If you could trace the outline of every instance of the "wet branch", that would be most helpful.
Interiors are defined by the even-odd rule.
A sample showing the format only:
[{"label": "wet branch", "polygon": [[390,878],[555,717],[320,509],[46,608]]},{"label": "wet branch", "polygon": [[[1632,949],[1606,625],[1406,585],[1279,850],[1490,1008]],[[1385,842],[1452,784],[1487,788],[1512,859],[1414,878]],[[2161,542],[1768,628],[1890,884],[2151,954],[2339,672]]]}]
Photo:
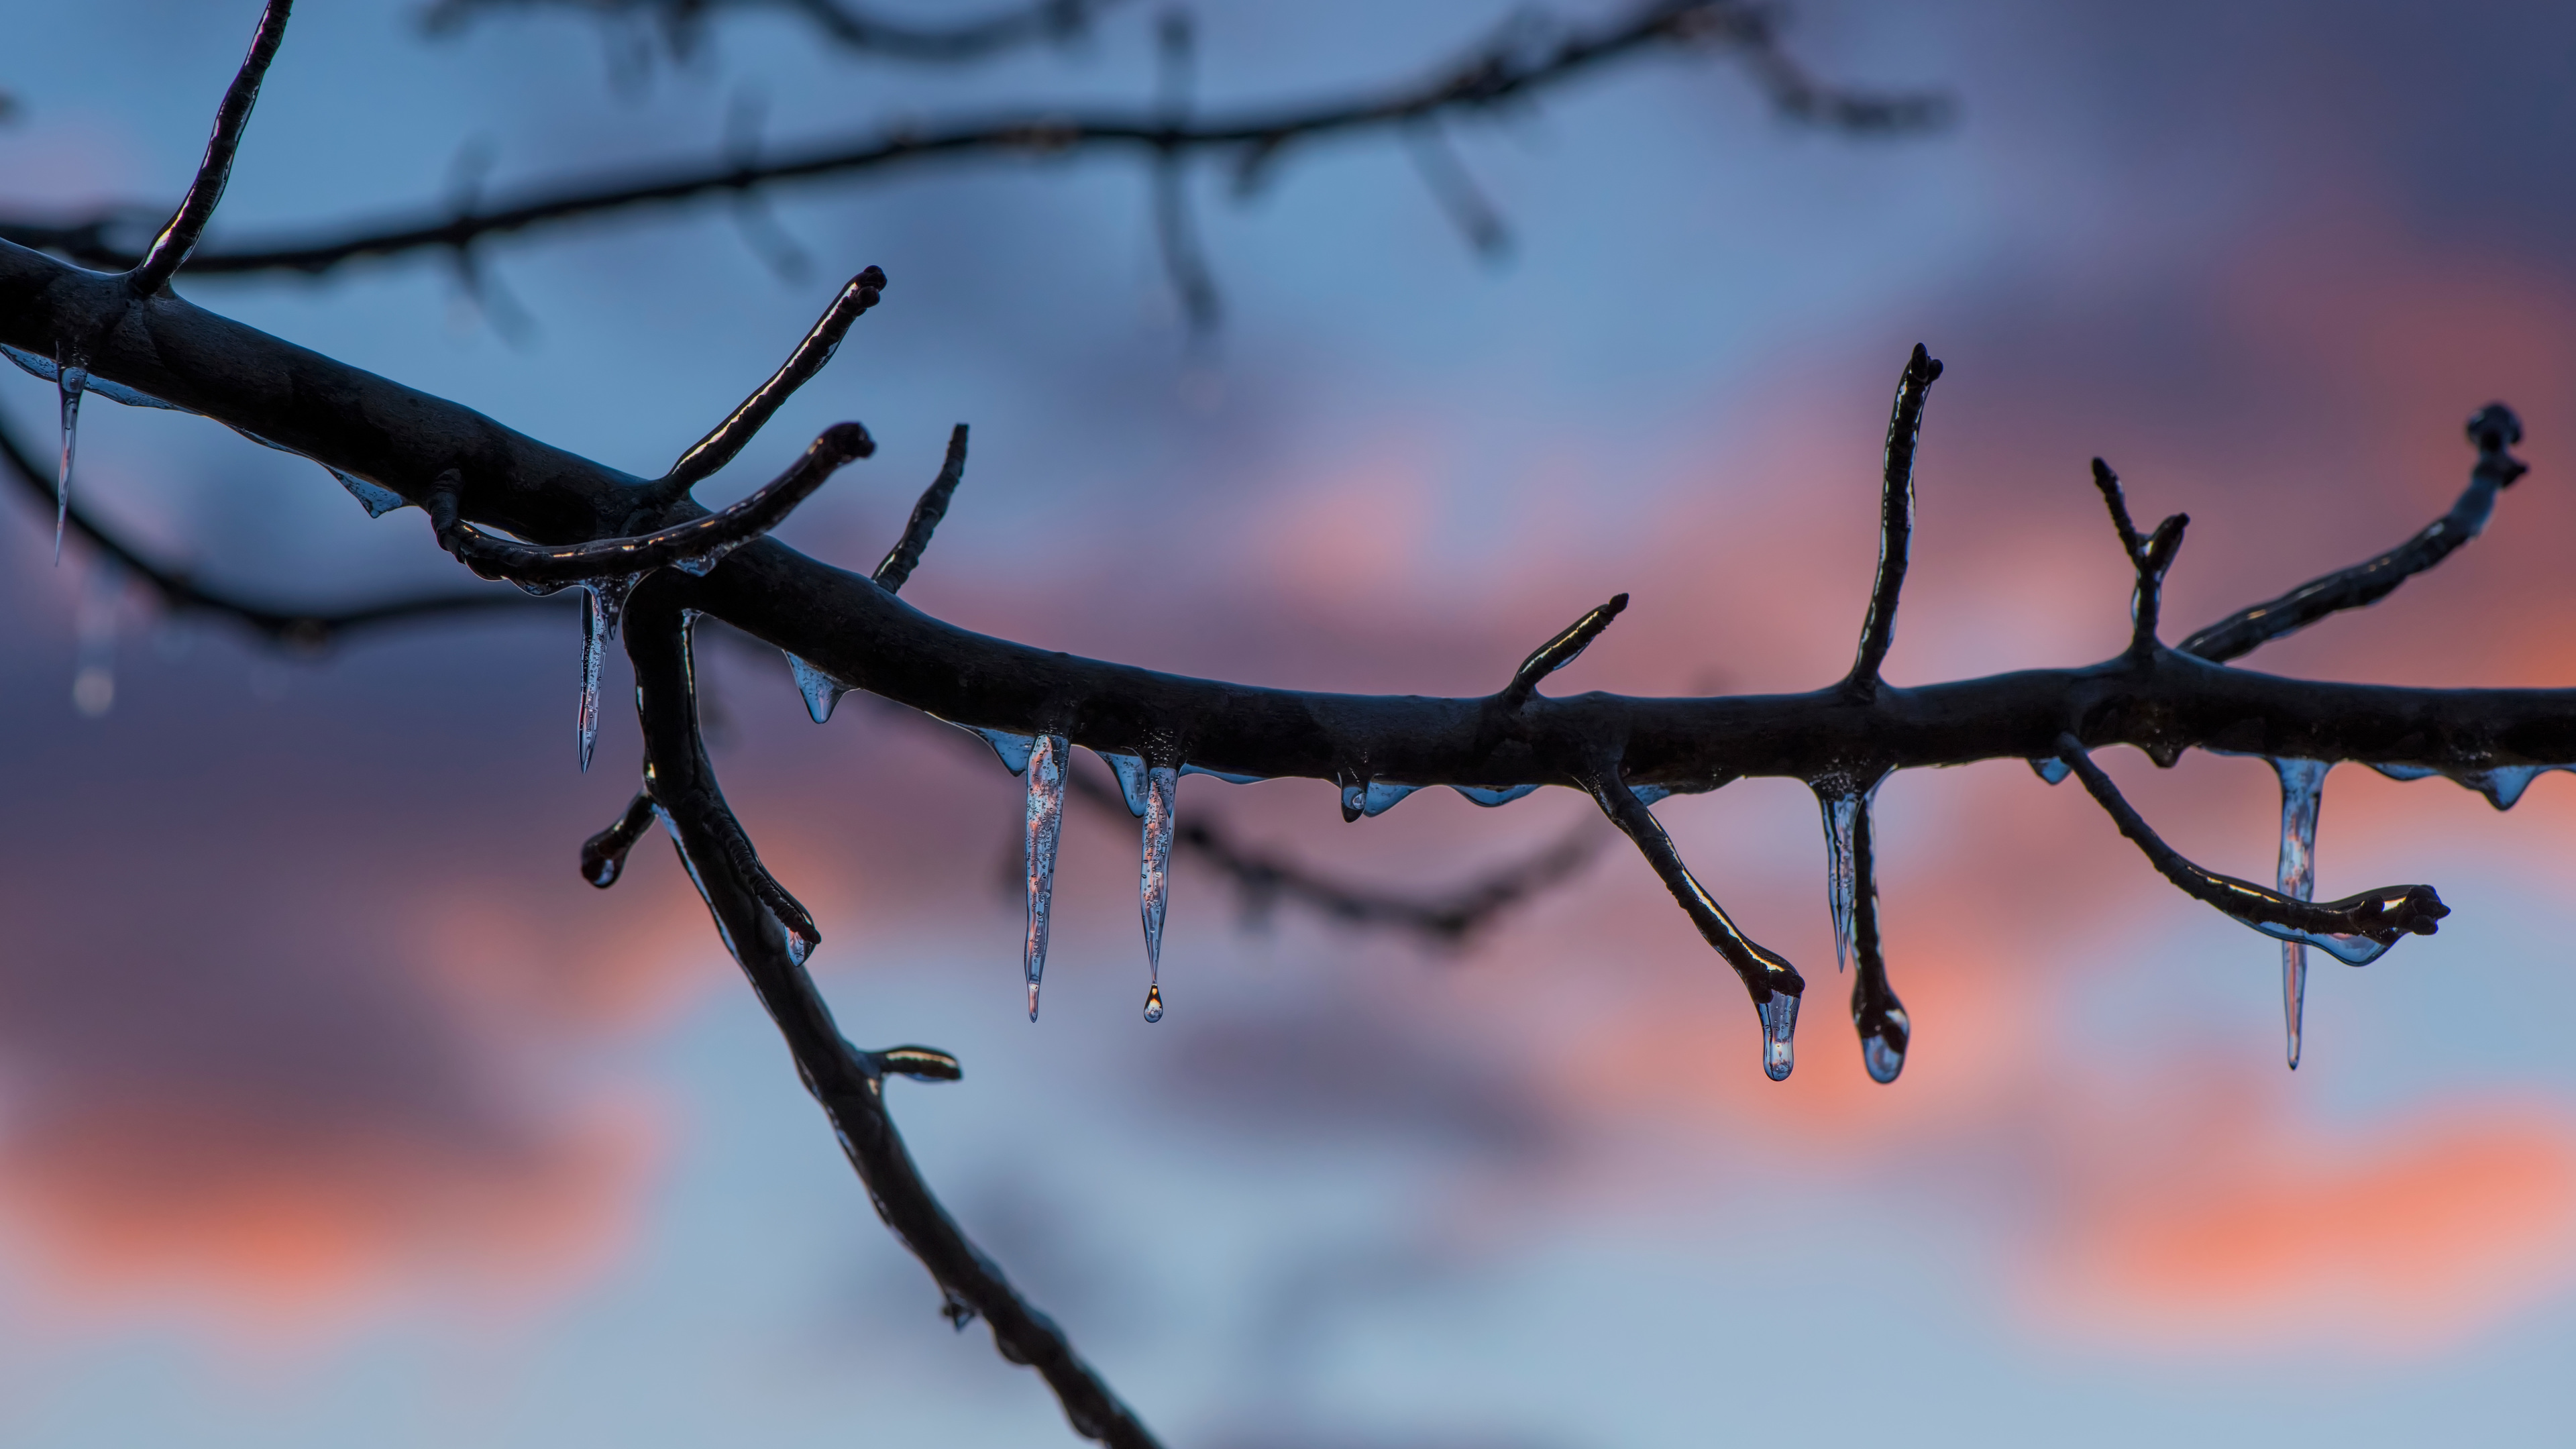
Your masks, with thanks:
[{"label": "wet branch", "polygon": [[1879,686],[1879,672],[1892,643],[1897,604],[1909,562],[1911,532],[1915,511],[1914,458],[1929,387],[1941,375],[1942,365],[1918,342],[1901,375],[1892,410],[1884,456],[1879,563],[1853,669],[1845,687],[1860,699],[1873,698]]},{"label": "wet branch", "polygon": [[2095,458],[2091,463],[2093,479],[2106,504],[2119,539],[2134,571],[2132,656],[2146,656],[2162,649],[2158,638],[2163,580],[2179,549],[2189,515],[2177,514],[2164,518],[2151,535],[2142,538],[2132,522],[2118,477],[2101,458]]},{"label": "wet branch", "polygon": [[[1660,52],[1712,49],[1742,58],[1784,116],[1850,133],[1897,134],[1937,127],[1950,115],[1948,98],[1929,94],[1861,95],[1821,86],[1782,51],[1774,11],[1735,0],[1649,0],[1598,26],[1556,29],[1537,21],[1519,23],[1420,80],[1351,99],[1290,104],[1215,115],[1181,114],[1162,101],[1132,113],[1037,110],[1014,116],[907,127],[863,140],[812,145],[762,159],[742,157],[559,183],[502,208],[476,206],[261,245],[199,250],[184,269],[192,276],[270,272],[321,273],[352,259],[430,250],[460,252],[480,239],[633,208],[733,195],[783,183],[844,179],[901,166],[995,156],[1062,156],[1078,152],[1125,151],[1165,170],[1185,157],[1226,157],[1241,188],[1273,173],[1287,150],[1326,137],[1397,133],[1439,118],[1488,113],[1531,101],[1614,64]],[[130,207],[69,220],[0,218],[0,239],[51,250],[85,266],[117,268],[134,260],[116,239],[129,227]]]},{"label": "wet branch", "polygon": [[871,579],[890,594],[899,591],[919,563],[961,480],[967,455],[969,428],[961,422],[953,427],[941,470],[913,508],[902,536],[873,572]]}]

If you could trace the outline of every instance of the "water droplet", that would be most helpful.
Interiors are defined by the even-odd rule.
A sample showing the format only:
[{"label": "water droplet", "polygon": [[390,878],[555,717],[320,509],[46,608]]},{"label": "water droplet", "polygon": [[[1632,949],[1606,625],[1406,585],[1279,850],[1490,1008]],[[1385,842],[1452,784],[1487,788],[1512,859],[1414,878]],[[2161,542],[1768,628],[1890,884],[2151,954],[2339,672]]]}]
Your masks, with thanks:
[{"label": "water droplet", "polygon": [[349,494],[360,503],[371,519],[381,518],[388,513],[407,506],[407,500],[393,490],[337,469],[327,469]]},{"label": "water droplet", "polygon": [[1167,905],[1169,861],[1174,835],[1178,772],[1175,768],[1158,766],[1146,772],[1147,801],[1143,817],[1140,864],[1140,910],[1149,965],[1149,994],[1144,1019],[1158,1022],[1162,1013],[1159,991],[1159,958]]},{"label": "water droplet", "polygon": [[[2275,759],[2271,762],[2279,778],[2282,794],[2281,828],[2276,887],[2279,893],[2302,901],[2313,899],[2314,853],[2323,783],[2331,765],[2327,762],[2302,759]],[[2304,986],[2306,978],[2306,948],[2303,942],[2282,942],[2282,985],[2287,1065],[2295,1071],[2302,1055]]]},{"label": "water droplet", "polygon": [[1817,785],[1816,794],[1822,813],[1828,851],[1828,896],[1839,972],[1849,969],[1854,953],[1857,861],[1855,836],[1865,797],[1854,790]]},{"label": "water droplet", "polygon": [[1910,1020],[1902,1007],[1891,1003],[1882,1009],[1881,1016],[1892,1030],[1865,1036],[1862,1041],[1866,1068],[1874,1081],[1882,1085],[1893,1083],[1903,1069],[1907,1046],[1910,1042]]},{"label": "water droplet", "polygon": [[1541,787],[1534,783],[1501,788],[1460,786],[1453,787],[1462,795],[1477,805],[1489,808],[1498,807],[1524,797]]},{"label": "water droplet", "polygon": [[1047,952],[1053,879],[1062,822],[1066,766],[1070,744],[1063,736],[1049,735],[1037,738],[1027,768],[1027,788],[1025,854],[1027,919],[1024,958],[1030,1020],[1037,1020],[1040,986]]},{"label": "water droplet", "polygon": [[1110,767],[1117,780],[1125,803],[1131,814],[1141,819],[1146,814],[1146,768],[1141,756],[1110,752],[1094,751]]},{"label": "water droplet", "polygon": [[1421,787],[1372,781],[1365,786],[1362,798],[1362,807],[1364,815],[1372,817],[1382,814]]},{"label": "water droplet", "polygon": [[1773,1081],[1785,1080],[1790,1076],[1794,1065],[1794,1032],[1801,997],[1781,991],[1774,991],[1758,1008],[1764,1031],[1763,1067],[1766,1076]]},{"label": "water droplet", "polygon": [[614,641],[626,602],[642,576],[586,580],[580,584],[585,596],[582,689],[578,718],[580,765],[585,773],[591,763],[599,720],[599,689],[606,645]]},{"label": "water droplet", "polygon": [[2028,762],[2033,770],[2045,783],[2054,786],[2066,779],[2071,772],[2071,767],[2062,759],[2052,756],[2032,759]]},{"label": "water droplet", "polygon": [[1184,763],[1180,770],[1183,775],[1195,774],[1208,776],[1232,784],[1246,784],[1262,782],[1266,777],[1255,775],[1230,773]]},{"label": "water droplet", "polygon": [[57,384],[60,409],[60,448],[57,489],[57,524],[54,545],[54,562],[59,566],[66,523],[76,447],[78,410],[88,379],[87,367],[79,360],[66,360],[60,366]]},{"label": "water droplet", "polygon": [[818,667],[791,653],[785,655],[795,682],[807,706],[810,718],[818,725],[830,720],[839,700],[852,688]]}]

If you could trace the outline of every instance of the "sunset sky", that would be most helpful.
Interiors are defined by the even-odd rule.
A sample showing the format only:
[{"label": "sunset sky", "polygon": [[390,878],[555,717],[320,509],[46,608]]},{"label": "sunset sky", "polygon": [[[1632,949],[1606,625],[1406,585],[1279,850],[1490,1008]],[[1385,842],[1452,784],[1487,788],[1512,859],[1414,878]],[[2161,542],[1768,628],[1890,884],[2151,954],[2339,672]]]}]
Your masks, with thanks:
[{"label": "sunset sky", "polygon": [[[2404,539],[2466,483],[2462,419],[2496,398],[2521,412],[2532,473],[2449,565],[2239,667],[2408,685],[2564,685],[2576,679],[2576,202],[2576,14],[2563,6],[1808,0],[1788,43],[1828,79],[1953,94],[1958,123],[1926,138],[1849,140],[1783,122],[1723,57],[1632,63],[1455,138],[1513,235],[1507,258],[1479,260],[1390,141],[1319,142],[1242,203],[1214,170],[1193,180],[1224,323],[1194,343],[1156,261],[1145,180],[1127,158],[991,161],[776,192],[771,208],[814,270],[783,280],[718,202],[496,241],[478,256],[512,301],[478,306],[438,258],[356,264],[323,278],[183,281],[191,300],[624,469],[656,473],[779,362],[848,274],[877,263],[892,283],[831,366],[700,499],[738,497],[843,417],[881,442],[780,531],[845,568],[882,554],[959,420],[975,428],[965,485],[905,598],[966,628],[1169,671],[1343,692],[1488,693],[1537,642],[1618,590],[1632,606],[1550,691],[1685,694],[1814,688],[1847,668],[1872,573],[1887,400],[1915,341],[1946,362],[1923,429],[1916,549],[1888,677],[1899,685],[2103,658],[2125,641],[2129,576],[2085,469],[2107,457],[2145,518],[2188,510],[2167,638]],[[1766,1082],[1744,993],[1623,842],[1461,955],[1244,904],[1203,866],[1176,867],[1159,1025],[1145,1025],[1130,821],[1069,817],[1043,1020],[1020,1010],[1016,783],[972,738],[861,695],[815,728],[774,652],[703,639],[717,770],[766,859],[822,925],[815,970],[854,1041],[952,1050],[966,1079],[889,1088],[914,1153],[969,1231],[1174,1446],[1535,1449],[1587,1446],[2510,1442],[2566,1420],[2576,1324],[2576,778],[2546,775],[2509,815],[2464,789],[2338,768],[2324,800],[2318,895],[2425,880],[2456,914],[2361,972],[2315,960],[2303,1067],[2282,1069],[2276,946],[2165,886],[2089,798],[2010,761],[1895,777],[1877,797],[1886,950],[1918,1042],[1897,1084],[1867,1080],[1835,978],[1816,805],[1800,783],[1757,779],[1657,811],[1713,894],[1813,982],[1792,1079]],[[574,769],[578,632],[569,614],[387,632],[305,660],[157,615],[21,497],[2,510],[9,943],[0,954],[0,1444],[46,1446],[1070,1444],[1040,1380],[938,1318],[939,1293],[877,1220],[668,851],[649,841],[613,892],[579,883],[575,852],[629,797],[637,733],[613,706],[590,773]],[[622,165],[718,155],[746,97],[781,143],[917,119],[1150,96],[1152,14],[1116,7],[1086,43],[953,70],[847,58],[768,10],[715,25],[708,51],[615,84],[596,18],[557,7],[424,38],[417,3],[306,4],[272,73],[215,231],[245,242],[439,202],[461,151],[490,146],[492,199]],[[0,211],[23,214],[175,198],[258,12],[253,0],[13,5],[0,58]],[[370,522],[324,472],[200,419],[88,404],[78,496],[198,577],[263,598],[336,605],[460,581],[417,510]],[[1486,812],[1442,791],[1346,826],[1327,784],[1185,780],[1179,809],[1341,876],[1434,894],[1545,848],[1599,813],[1567,790]],[[1197,4],[1206,105],[1351,92],[1414,74],[1494,31],[1508,4]],[[2259,760],[2101,758],[2167,839],[2210,868],[2270,880],[2279,797]],[[71,695],[83,618],[117,621],[113,708],[85,718]],[[22,439],[49,440],[50,387],[10,371],[0,413]]]}]

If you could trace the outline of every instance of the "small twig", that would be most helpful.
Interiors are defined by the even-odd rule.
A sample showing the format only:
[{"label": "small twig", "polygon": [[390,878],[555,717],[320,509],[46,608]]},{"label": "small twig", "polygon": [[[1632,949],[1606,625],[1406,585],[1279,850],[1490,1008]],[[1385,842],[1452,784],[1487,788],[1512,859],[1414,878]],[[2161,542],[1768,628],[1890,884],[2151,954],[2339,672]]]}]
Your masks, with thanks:
[{"label": "small twig", "polygon": [[213,130],[198,170],[177,210],[146,250],[144,257],[127,275],[127,284],[136,297],[151,297],[162,290],[194,251],[224,192],[242,135],[252,114],[264,76],[283,39],[293,0],[268,0],[247,53],[219,107]]},{"label": "small twig", "polygon": [[2509,449],[2523,439],[2520,421],[2506,405],[2494,402],[2469,419],[2466,432],[2477,453],[2470,483],[2449,511],[2401,545],[2363,563],[2312,580],[2275,599],[2249,607],[2190,636],[2176,650],[2215,663],[2227,662],[2340,611],[2365,607],[2380,601],[2412,575],[2429,570],[2483,530],[2501,492],[2529,470]]},{"label": "small twig", "polygon": [[1892,1082],[1901,1070],[1910,1041],[1911,1020],[1890,984],[1881,948],[1874,866],[1873,791],[1860,794],[1852,838],[1854,885],[1852,928],[1856,972],[1851,999],[1852,1020],[1863,1046],[1866,1069],[1881,1084]]},{"label": "small twig", "polygon": [[2163,580],[2177,553],[2189,520],[2186,514],[2171,515],[2162,520],[2152,535],[2142,539],[2131,520],[2118,477],[2101,458],[2094,458],[2091,465],[2095,485],[2102,494],[2121,543],[2134,569],[2132,657],[2146,656],[2160,647],[2157,638]]},{"label": "small twig", "polygon": [[600,890],[614,886],[622,873],[627,856],[659,816],[650,791],[644,790],[635,795],[618,821],[585,841],[581,849],[581,872],[584,880]]},{"label": "small twig", "polygon": [[1801,975],[1788,961],[1747,938],[1690,872],[1659,821],[1613,768],[1588,787],[1605,815],[1633,842],[1701,934],[1741,978],[1757,1007],[1769,1003],[1775,994],[1802,998],[1805,984]]},{"label": "small twig", "polygon": [[2405,934],[2434,935],[2437,922],[2451,913],[2431,886],[2391,886],[2330,902],[2312,903],[2200,867],[2166,845],[2129,804],[2072,733],[2059,735],[2058,752],[2126,837],[2136,844],[2160,873],[2187,894],[2268,935],[2320,947],[2354,965],[2374,959]]},{"label": "small twig", "polygon": [[967,455],[968,426],[962,422],[953,427],[942,469],[917,502],[910,515],[904,534],[872,573],[875,582],[890,593],[899,591],[919,562],[939,523],[943,520],[953,494],[960,482]]},{"label": "small twig", "polygon": [[1541,680],[1572,663],[1628,605],[1629,595],[1621,593],[1581,616],[1578,620],[1535,650],[1519,665],[1510,683],[1494,697],[1496,705],[1505,713],[1517,713],[1528,704]]},{"label": "small twig", "polygon": [[1511,250],[1511,234],[1500,213],[1475,182],[1436,116],[1424,118],[1406,127],[1404,135],[1418,174],[1437,204],[1479,256],[1489,261],[1501,261]]},{"label": "small twig", "polygon": [[684,452],[663,477],[648,485],[654,502],[669,503],[729,463],[787,400],[827,364],[855,320],[879,301],[887,279],[882,271],[871,264],[848,283],[779,368],[715,428]]},{"label": "small twig", "polygon": [[1914,462],[1929,385],[1940,377],[1943,366],[1918,342],[1902,372],[1892,409],[1884,456],[1879,563],[1854,666],[1844,682],[1845,692],[1864,702],[1876,697],[1882,664],[1891,646],[1898,602],[1909,561],[1911,531],[1915,512]]},{"label": "small twig", "polygon": [[[972,20],[937,27],[886,19],[839,0],[550,0],[554,5],[597,12],[604,17],[658,10],[694,22],[713,9],[779,8],[803,15],[829,41],[853,51],[912,62],[951,63],[981,60],[1035,43],[1060,42],[1083,31],[1096,15],[1122,0],[1038,0]],[[463,28],[476,12],[540,8],[549,0],[439,0],[423,17],[424,28],[434,34]]]}]

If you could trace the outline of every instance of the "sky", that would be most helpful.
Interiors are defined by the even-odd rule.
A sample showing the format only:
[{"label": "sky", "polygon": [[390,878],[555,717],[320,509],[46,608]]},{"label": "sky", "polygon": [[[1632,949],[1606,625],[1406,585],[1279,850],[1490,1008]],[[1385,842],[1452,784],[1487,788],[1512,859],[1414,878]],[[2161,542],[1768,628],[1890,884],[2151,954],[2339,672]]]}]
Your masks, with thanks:
[{"label": "sky", "polygon": [[[1848,140],[1782,122],[1723,57],[1643,61],[1454,136],[1513,239],[1480,260],[1390,143],[1317,143],[1248,200],[1192,178],[1224,323],[1194,342],[1156,262],[1145,179],[1124,160],[1003,160],[777,192],[770,207],[811,268],[783,277],[720,204],[495,241],[480,302],[435,258],[365,263],[320,278],[183,281],[191,300],[629,471],[656,472],[760,380],[860,266],[892,278],[837,359],[700,498],[737,497],[846,416],[881,442],[780,531],[845,568],[883,553],[958,420],[975,428],[965,487],[904,597],[945,620],[1051,649],[1280,687],[1483,694],[1535,644],[1617,590],[1633,605],[1552,689],[1664,694],[1812,689],[1846,669],[1870,582],[1887,403],[1915,341],[1946,361],[1923,429],[1915,555],[1887,677],[1900,685],[2104,658],[2124,642],[2129,579],[2085,469],[2107,457],[2141,515],[2192,514],[2165,613],[2180,633],[2397,542],[2448,507],[2468,475],[2461,420],[2495,398],[2521,412],[2531,467],[2483,539],[2391,598],[2243,661],[2277,674],[2427,685],[2564,685],[2574,669],[2576,266],[2564,249],[2576,128],[2564,7],[1809,0],[1789,44],[1829,79],[1953,94],[1958,123],[1928,138]],[[1815,802],[1797,782],[1750,780],[1658,811],[1717,898],[1816,983],[1791,1079],[1766,1082],[1743,993],[1623,844],[1459,954],[1245,904],[1203,867],[1176,868],[1160,1024],[1146,1025],[1127,820],[1069,820],[1043,1020],[1020,1011],[1016,783],[974,739],[861,695],[815,728],[775,655],[720,634],[701,643],[718,772],[767,861],[822,925],[817,977],[855,1041],[950,1049],[965,1080],[890,1088],[910,1146],[963,1224],[1175,1446],[1536,1449],[1591,1445],[2499,1442],[2563,1422],[2576,1335],[2576,1067],[2568,1064],[2576,780],[2547,775],[2510,814],[2453,785],[2336,769],[2324,801],[2318,893],[2427,880],[2456,914],[2364,970],[2312,964],[2305,1064],[2283,1070],[2275,945],[2166,888],[2088,798],[2009,761],[1895,777],[1877,797],[1887,956],[1918,1036],[1901,1079],[1873,1085],[1840,1018]],[[157,614],[21,500],[0,514],[9,803],[0,976],[0,1443],[54,1445],[1071,1442],[1039,1380],[938,1318],[939,1294],[875,1218],[673,860],[649,842],[612,892],[577,882],[575,851],[629,796],[635,727],[612,708],[592,771],[575,769],[576,626],[548,616],[389,632],[307,659]],[[1152,16],[1113,9],[1087,41],[957,70],[848,59],[773,13],[725,18],[696,55],[610,64],[596,17],[546,10],[425,37],[410,3],[308,5],[271,74],[216,230],[241,242],[438,201],[473,154],[495,199],[613,166],[721,153],[737,113],[784,142],[910,119],[1150,96]],[[78,495],[163,556],[257,597],[339,605],[457,581],[416,510],[370,522],[324,472],[197,419],[89,404]],[[173,198],[257,12],[247,0],[104,0],[10,12],[0,202],[21,213]],[[1598,822],[1569,791],[1486,812],[1440,791],[1346,826],[1327,784],[1188,779],[1179,809],[1344,877],[1437,893]],[[1207,104],[1338,93],[1417,73],[1501,23],[1503,4],[1207,3],[1195,7]],[[2210,868],[2269,880],[2279,799],[2261,761],[2101,757],[2165,837]],[[38,438],[51,389],[9,375],[0,416]],[[113,640],[113,703],[85,714],[71,682]]]}]

